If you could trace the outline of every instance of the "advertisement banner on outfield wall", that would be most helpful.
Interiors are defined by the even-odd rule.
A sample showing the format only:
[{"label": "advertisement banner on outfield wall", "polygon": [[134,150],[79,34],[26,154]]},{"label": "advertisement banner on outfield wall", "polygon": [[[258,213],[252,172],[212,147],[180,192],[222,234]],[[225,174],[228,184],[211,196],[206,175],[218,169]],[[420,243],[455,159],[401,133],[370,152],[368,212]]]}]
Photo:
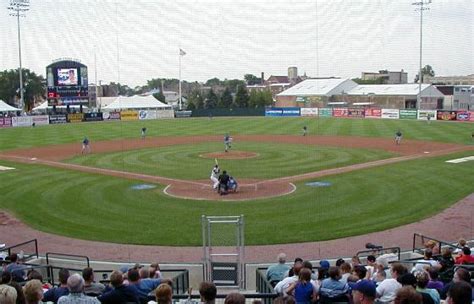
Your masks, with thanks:
[{"label": "advertisement banner on outfield wall", "polygon": [[67,114],[67,121],[70,123],[78,123],[83,121],[84,119],[84,113],[70,113],[72,114]]},{"label": "advertisement banner on outfield wall", "polygon": [[0,117],[0,128],[12,127],[12,119],[9,117],[3,117],[5,118]]},{"label": "advertisement banner on outfield wall", "polygon": [[49,118],[50,124],[60,124],[67,123],[67,118],[65,114],[62,114],[58,115],[50,115]]},{"label": "advertisement banner on outfield wall", "polygon": [[158,110],[157,113],[157,118],[174,118],[174,110],[170,109],[172,110]]},{"label": "advertisement banner on outfield wall", "polygon": [[87,113],[85,114],[84,115],[84,121],[89,122],[97,121],[101,121],[103,120],[103,116],[102,113]]},{"label": "advertisement banner on outfield wall", "polygon": [[157,119],[157,115],[156,110],[140,110],[138,115],[140,120],[146,120],[153,119]]},{"label": "advertisement banner on outfield wall", "polygon": [[381,118],[388,119],[399,119],[399,110],[397,109],[382,109],[382,111]]},{"label": "advertisement banner on outfield wall", "polygon": [[301,116],[318,116],[318,108],[301,108],[300,112],[301,114]]},{"label": "advertisement banner on outfield wall", "polygon": [[360,108],[348,108],[348,117],[355,118],[364,118],[365,114],[365,110]]},{"label": "advertisement banner on outfield wall", "polygon": [[346,108],[333,108],[332,115],[335,117],[347,117],[348,115],[348,109]]},{"label": "advertisement banner on outfield wall", "polygon": [[377,119],[381,118],[381,113],[382,113],[381,109],[377,108],[369,108],[365,109],[365,118],[373,118]]},{"label": "advertisement banner on outfield wall", "polygon": [[438,109],[437,114],[437,120],[449,121],[453,121],[456,120],[457,112],[455,111],[439,111]]},{"label": "advertisement banner on outfield wall", "polygon": [[120,112],[103,112],[103,120],[120,120],[121,118]]},{"label": "advertisement banner on outfield wall", "polygon": [[16,117],[13,117],[12,120],[12,126],[15,127],[22,127],[31,126],[32,124],[32,117],[30,116],[20,116]]},{"label": "advertisement banner on outfield wall", "polygon": [[319,117],[332,117],[333,111],[332,113],[332,108],[320,108],[319,111]]},{"label": "advertisement banner on outfield wall", "polygon": [[418,110],[418,114],[417,119],[420,120],[428,120],[428,116],[430,120],[436,120],[437,118],[437,111],[435,110]]},{"label": "advertisement banner on outfield wall", "polygon": [[38,115],[36,116],[32,116],[32,123],[33,123],[37,126],[44,125],[48,125],[49,123],[49,116],[47,115]]},{"label": "advertisement banner on outfield wall", "polygon": [[293,107],[289,107],[287,108],[269,108],[265,109],[265,116],[277,116],[281,117],[300,116],[300,108]]},{"label": "advertisement banner on outfield wall", "polygon": [[138,120],[138,112],[136,111],[122,111],[121,114],[121,120],[125,121]]},{"label": "advertisement banner on outfield wall", "polygon": [[402,119],[417,119],[417,110],[415,109],[400,109],[399,112],[399,118]]}]

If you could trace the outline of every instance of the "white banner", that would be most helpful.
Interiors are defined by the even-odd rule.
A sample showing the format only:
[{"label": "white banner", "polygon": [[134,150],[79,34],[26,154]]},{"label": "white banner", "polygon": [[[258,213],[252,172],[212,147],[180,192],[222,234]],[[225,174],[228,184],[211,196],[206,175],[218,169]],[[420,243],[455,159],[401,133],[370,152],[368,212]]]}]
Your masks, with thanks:
[{"label": "white banner", "polygon": [[381,118],[390,119],[399,119],[399,109],[382,109]]},{"label": "white banner", "polygon": [[32,116],[32,122],[35,123],[36,126],[41,125],[48,125],[49,123],[49,116],[47,115],[40,115],[36,116]]},{"label": "white banner", "polygon": [[301,108],[300,113],[301,116],[318,116],[318,108]]},{"label": "white banner", "polygon": [[158,120],[160,118],[174,118],[174,110],[170,109],[172,110],[158,110],[157,112],[157,116]]},{"label": "white banner", "polygon": [[437,120],[437,111],[435,110],[418,110],[417,117],[418,120],[428,120],[428,116],[429,118],[429,120]]},{"label": "white banner", "polygon": [[157,117],[156,110],[140,110],[139,113],[139,119],[141,120],[145,120],[156,119]]},{"label": "white banner", "polygon": [[19,127],[32,126],[32,120],[31,116],[20,116],[16,117],[12,117],[12,126],[15,127]]}]

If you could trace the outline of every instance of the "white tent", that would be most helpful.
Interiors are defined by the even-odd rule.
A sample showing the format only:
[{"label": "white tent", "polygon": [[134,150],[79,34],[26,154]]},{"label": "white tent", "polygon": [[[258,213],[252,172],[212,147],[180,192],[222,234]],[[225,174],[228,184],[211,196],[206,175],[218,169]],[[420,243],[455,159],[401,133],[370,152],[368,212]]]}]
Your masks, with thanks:
[{"label": "white tent", "polygon": [[[53,106],[48,106],[48,102],[46,101],[44,102],[38,106],[32,109],[34,111],[45,111],[49,109],[53,109]],[[80,105],[70,105],[70,109],[80,109]],[[62,105],[60,106],[56,106],[57,109],[66,109],[67,107],[66,105]],[[88,109],[88,107],[84,105],[81,107],[84,109]]]},{"label": "white tent", "polygon": [[169,110],[173,108],[169,105],[165,104],[161,102],[152,96],[143,96],[135,95],[130,97],[120,96],[113,102],[107,106],[103,107],[102,110],[110,110],[133,109],[137,110],[140,109],[165,109]]},{"label": "white tent", "polygon": [[2,100],[0,100],[0,112],[6,112],[17,111],[21,111],[20,109],[13,107],[9,105]]}]

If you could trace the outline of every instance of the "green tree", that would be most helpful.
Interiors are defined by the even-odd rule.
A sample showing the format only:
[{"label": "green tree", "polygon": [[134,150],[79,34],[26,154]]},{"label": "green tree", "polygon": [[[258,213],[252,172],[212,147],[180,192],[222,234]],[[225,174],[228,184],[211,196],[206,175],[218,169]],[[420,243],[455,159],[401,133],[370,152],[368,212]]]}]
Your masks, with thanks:
[{"label": "green tree", "polygon": [[204,108],[204,101],[199,90],[194,90],[189,94],[187,110],[188,109],[190,110],[195,109],[200,109]]},{"label": "green tree", "polygon": [[[421,72],[422,76],[421,82],[422,80],[422,84],[425,76],[429,76],[433,77],[435,76],[435,72],[431,66],[430,65],[426,65],[422,68]],[[417,73],[414,80],[415,83],[418,83],[419,79],[419,73]]]},{"label": "green tree", "polygon": [[258,106],[260,107],[271,106],[273,105],[273,97],[271,91],[267,90],[263,90],[265,91],[260,92],[261,94]]},{"label": "green tree", "polygon": [[158,100],[164,103],[166,103],[166,99],[164,95],[161,91],[161,90],[157,93],[153,94],[154,97]]},{"label": "green tree", "polygon": [[230,80],[226,79],[225,81],[224,79],[223,85],[229,89],[231,93],[236,93],[239,86],[243,86],[246,84],[245,81],[237,79],[232,79]]},{"label": "green tree", "polygon": [[244,108],[248,107],[249,100],[249,96],[247,90],[244,86],[239,86],[237,90],[237,91],[234,102],[235,106],[240,108]]},{"label": "green tree", "polygon": [[219,101],[218,106],[222,108],[230,108],[232,104],[233,100],[233,99],[230,88],[228,87],[226,87]]},{"label": "green tree", "polygon": [[217,107],[218,101],[218,97],[213,90],[211,88],[205,100],[204,105],[206,109],[212,109]]},{"label": "green tree", "polygon": [[206,81],[205,86],[211,86],[209,87],[215,86],[223,84],[222,83],[219,79],[215,77],[216,78],[212,78]]},{"label": "green tree", "polygon": [[256,76],[252,74],[245,74],[244,77],[245,80],[247,85],[251,85],[260,84],[261,82],[261,78],[259,78]]},{"label": "green tree", "polygon": [[253,90],[252,90],[249,95],[249,99],[248,106],[252,108],[254,108],[258,106],[259,100],[259,95],[257,91]]},{"label": "green tree", "polygon": [[[31,110],[36,99],[44,97],[45,93],[45,88],[43,84],[45,81],[41,75],[37,75],[28,69],[22,69],[23,82],[24,96],[25,110]],[[0,98],[9,104],[15,106],[15,100],[20,98],[19,87],[19,72],[16,70],[5,70],[0,72]]]}]

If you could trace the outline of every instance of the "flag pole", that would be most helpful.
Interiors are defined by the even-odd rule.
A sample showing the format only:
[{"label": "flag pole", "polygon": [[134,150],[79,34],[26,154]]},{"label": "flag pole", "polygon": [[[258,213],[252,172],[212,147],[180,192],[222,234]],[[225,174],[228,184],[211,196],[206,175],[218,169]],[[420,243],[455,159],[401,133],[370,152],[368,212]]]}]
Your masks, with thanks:
[{"label": "flag pole", "polygon": [[182,96],[181,79],[181,63],[182,51],[180,48],[179,53],[179,109],[181,112],[182,108]]}]

